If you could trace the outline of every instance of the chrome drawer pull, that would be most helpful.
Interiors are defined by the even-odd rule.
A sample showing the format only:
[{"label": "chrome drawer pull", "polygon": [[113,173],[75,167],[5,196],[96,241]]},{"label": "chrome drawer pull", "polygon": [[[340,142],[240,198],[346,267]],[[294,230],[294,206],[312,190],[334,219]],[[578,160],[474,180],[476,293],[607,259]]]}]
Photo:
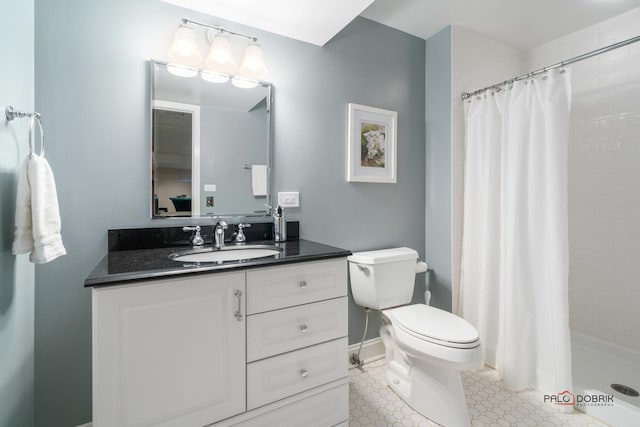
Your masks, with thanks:
[{"label": "chrome drawer pull", "polygon": [[300,325],[300,331],[303,335],[304,334],[307,332],[308,328],[309,327],[305,324],[301,324],[303,325]]},{"label": "chrome drawer pull", "polygon": [[237,299],[237,309],[234,314],[236,318],[238,321],[242,321],[243,317],[241,310],[242,302],[242,291],[238,290],[235,290],[234,295]]},{"label": "chrome drawer pull", "polygon": [[309,374],[308,370],[304,369],[301,369],[300,372],[300,376],[302,379],[306,379],[309,375]]},{"label": "chrome drawer pull", "polygon": [[307,281],[303,280],[299,282],[299,287],[303,289],[307,287]]}]

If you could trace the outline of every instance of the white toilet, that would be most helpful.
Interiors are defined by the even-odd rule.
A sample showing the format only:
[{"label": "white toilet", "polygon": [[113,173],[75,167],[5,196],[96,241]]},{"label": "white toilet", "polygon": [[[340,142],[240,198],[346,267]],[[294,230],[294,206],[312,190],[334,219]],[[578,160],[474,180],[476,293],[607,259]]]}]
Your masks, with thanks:
[{"label": "white toilet", "polygon": [[418,253],[410,248],[389,249],[355,253],[348,258],[351,288],[355,303],[361,306],[380,310],[382,321],[380,333],[385,349],[387,365],[387,379],[390,387],[414,409],[433,421],[448,427],[469,426],[470,422],[461,379],[461,371],[482,366],[483,358],[477,329],[463,319],[443,310],[423,304],[410,304],[413,293]]}]

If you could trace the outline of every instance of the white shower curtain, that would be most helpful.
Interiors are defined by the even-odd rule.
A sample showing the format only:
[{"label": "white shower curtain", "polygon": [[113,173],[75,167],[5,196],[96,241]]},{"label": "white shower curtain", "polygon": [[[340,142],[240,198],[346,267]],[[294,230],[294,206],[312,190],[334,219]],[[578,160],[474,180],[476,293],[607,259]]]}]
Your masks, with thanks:
[{"label": "white shower curtain", "polygon": [[552,70],[545,77],[515,82],[512,88],[472,99],[470,103],[465,102],[466,122],[466,138],[462,269],[460,291],[460,314],[478,328],[485,352],[485,363],[496,368],[507,388],[518,390],[533,387],[550,392],[571,390],[571,360],[568,301],[567,152],[571,87],[569,70]]}]

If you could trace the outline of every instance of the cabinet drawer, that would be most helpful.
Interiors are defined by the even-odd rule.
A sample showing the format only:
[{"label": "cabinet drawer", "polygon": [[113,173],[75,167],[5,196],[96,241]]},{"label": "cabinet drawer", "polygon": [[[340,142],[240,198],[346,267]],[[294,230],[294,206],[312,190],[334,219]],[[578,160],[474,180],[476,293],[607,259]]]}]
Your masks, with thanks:
[{"label": "cabinet drawer", "polygon": [[277,400],[347,376],[347,337],[251,363],[247,364],[247,411]]},{"label": "cabinet drawer", "polygon": [[270,427],[274,426],[283,427],[325,427],[346,424],[349,416],[349,384],[344,384],[337,387],[287,405],[239,423],[230,423],[235,427]]},{"label": "cabinet drawer", "polygon": [[281,267],[276,267],[247,271],[247,313],[252,314],[339,297],[347,295],[347,268],[346,259],[340,259],[327,261],[304,263]]},{"label": "cabinet drawer", "polygon": [[249,362],[346,336],[348,332],[347,319],[347,297],[334,299],[253,315],[247,317],[247,361]]}]

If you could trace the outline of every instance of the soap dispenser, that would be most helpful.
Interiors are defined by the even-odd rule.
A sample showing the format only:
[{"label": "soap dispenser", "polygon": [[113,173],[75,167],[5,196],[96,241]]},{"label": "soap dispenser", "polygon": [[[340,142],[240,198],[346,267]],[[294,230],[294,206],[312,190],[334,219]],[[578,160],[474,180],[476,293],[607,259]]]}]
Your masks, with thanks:
[{"label": "soap dispenser", "polygon": [[284,211],[281,206],[277,205],[276,213],[273,215],[274,227],[274,238],[275,242],[285,242],[287,239],[287,235],[286,222],[285,218]]}]

